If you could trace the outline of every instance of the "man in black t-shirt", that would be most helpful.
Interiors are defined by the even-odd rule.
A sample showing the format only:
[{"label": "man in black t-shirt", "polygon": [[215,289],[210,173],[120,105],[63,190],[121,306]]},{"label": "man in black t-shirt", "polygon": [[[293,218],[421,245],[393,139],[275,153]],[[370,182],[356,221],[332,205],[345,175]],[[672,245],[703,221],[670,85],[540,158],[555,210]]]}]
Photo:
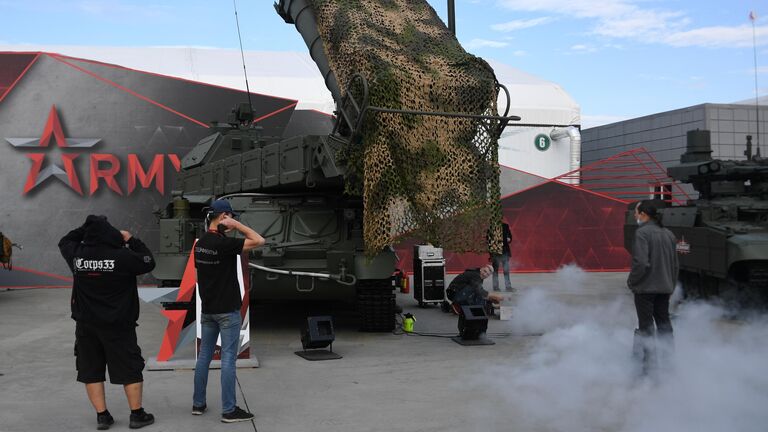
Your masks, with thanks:
[{"label": "man in black t-shirt", "polygon": [[[237,261],[242,253],[263,245],[265,241],[258,233],[234,219],[236,214],[227,200],[215,200],[207,213],[208,229],[195,244],[194,255],[199,294],[201,299],[201,343],[194,376],[193,415],[202,415],[206,409],[206,391],[209,367],[218,337],[221,333],[221,372],[222,422],[228,423],[251,420],[254,415],[237,407],[235,390],[236,374],[235,363],[238,352],[241,323],[240,311],[242,303],[237,272]],[[236,230],[246,238],[236,238],[228,237],[223,233]]]},{"label": "man in black t-shirt", "polygon": [[58,245],[61,253],[73,273],[73,286],[71,300],[71,316],[76,322],[75,354],[76,358],[77,380],[85,384],[88,397],[97,413],[97,429],[106,430],[115,422],[106,406],[104,382],[107,366],[111,384],[122,384],[131,410],[129,427],[135,429],[154,423],[154,416],[144,411],[142,403],[144,360],[137,342],[136,329],[139,312],[139,304],[136,276],[150,272],[155,266],[153,256],[144,243],[126,231],[120,231],[113,227],[104,216],[89,215],[82,226],[71,231],[62,238]]}]

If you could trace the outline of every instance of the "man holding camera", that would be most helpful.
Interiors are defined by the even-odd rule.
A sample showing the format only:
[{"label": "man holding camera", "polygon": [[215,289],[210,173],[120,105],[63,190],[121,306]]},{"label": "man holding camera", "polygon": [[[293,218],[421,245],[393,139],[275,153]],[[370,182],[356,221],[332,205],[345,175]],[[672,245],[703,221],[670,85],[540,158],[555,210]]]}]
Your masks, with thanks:
[{"label": "man holding camera", "polygon": [[[236,405],[235,385],[236,381],[236,358],[238,353],[241,322],[240,312],[242,303],[237,274],[237,261],[242,253],[258,247],[265,243],[264,238],[253,230],[235,219],[237,215],[227,200],[215,200],[207,212],[208,229],[195,244],[194,257],[201,305],[201,343],[194,376],[193,415],[201,415],[207,410],[206,391],[209,369],[218,336],[221,335],[221,374],[222,422],[229,423],[252,420],[253,414],[243,410]],[[245,238],[226,237],[225,233],[234,230],[240,232]]]},{"label": "man holding camera", "polygon": [[144,243],[126,231],[119,231],[110,224],[105,216],[89,215],[82,226],[71,231],[62,238],[58,245],[61,253],[73,273],[73,287],[71,299],[71,316],[76,322],[75,354],[76,358],[77,380],[84,383],[89,399],[97,413],[97,430],[107,430],[115,422],[106,405],[104,384],[107,367],[111,384],[122,384],[131,410],[129,427],[133,429],[140,428],[154,423],[154,416],[144,411],[142,404],[144,358],[137,343],[136,330],[139,313],[139,304],[136,276],[150,272],[156,264],[151,253]]}]

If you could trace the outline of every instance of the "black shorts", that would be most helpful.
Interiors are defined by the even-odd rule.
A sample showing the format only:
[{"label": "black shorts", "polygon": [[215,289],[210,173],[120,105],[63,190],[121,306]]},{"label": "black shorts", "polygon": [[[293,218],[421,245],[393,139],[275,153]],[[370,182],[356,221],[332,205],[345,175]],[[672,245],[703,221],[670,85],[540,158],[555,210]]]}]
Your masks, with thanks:
[{"label": "black shorts", "polygon": [[110,381],[113,384],[131,384],[143,381],[142,369],[146,366],[137,342],[135,327],[121,328],[109,328],[99,327],[77,322],[76,327],[75,353],[76,359],[77,381],[85,383],[105,382],[105,370],[108,366]]}]

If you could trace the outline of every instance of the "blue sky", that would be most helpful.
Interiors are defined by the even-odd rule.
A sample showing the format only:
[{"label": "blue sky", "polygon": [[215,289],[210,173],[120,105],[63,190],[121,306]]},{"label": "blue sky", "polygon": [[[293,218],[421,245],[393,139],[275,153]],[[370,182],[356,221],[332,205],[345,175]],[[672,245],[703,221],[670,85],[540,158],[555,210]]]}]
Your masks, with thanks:
[{"label": "blue sky", "polygon": [[[768,0],[456,0],[458,38],[467,50],[482,57],[494,59],[559,84],[581,105],[585,124],[635,117],[706,102],[725,103],[754,98],[755,92],[752,26],[747,14],[753,9],[757,14],[756,26],[759,94],[768,95]],[[0,0],[0,44],[143,46],[196,46],[238,48],[232,1],[49,0],[20,1]],[[244,48],[248,50],[306,51],[303,41],[293,27],[285,24],[274,11],[271,0],[237,0]],[[446,0],[428,0],[442,18],[446,18]]]}]

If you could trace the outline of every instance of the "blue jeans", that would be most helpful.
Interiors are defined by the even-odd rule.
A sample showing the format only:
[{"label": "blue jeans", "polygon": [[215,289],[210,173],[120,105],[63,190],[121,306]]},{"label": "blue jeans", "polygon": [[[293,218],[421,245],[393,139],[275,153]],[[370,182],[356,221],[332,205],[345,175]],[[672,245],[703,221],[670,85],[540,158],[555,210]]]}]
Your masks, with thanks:
[{"label": "blue jeans", "polygon": [[201,345],[195,368],[193,402],[194,406],[202,406],[206,404],[206,390],[210,363],[212,359],[218,335],[221,333],[222,344],[221,349],[221,382],[222,414],[231,413],[236,407],[236,359],[239,347],[239,336],[241,325],[240,310],[228,313],[214,314],[201,314]]},{"label": "blue jeans", "polygon": [[498,270],[502,266],[505,280],[505,287],[507,291],[512,290],[512,287],[509,273],[510,271],[510,267],[509,262],[510,256],[506,254],[500,255],[492,255],[492,264],[493,268],[492,281],[493,291],[499,291]]}]

